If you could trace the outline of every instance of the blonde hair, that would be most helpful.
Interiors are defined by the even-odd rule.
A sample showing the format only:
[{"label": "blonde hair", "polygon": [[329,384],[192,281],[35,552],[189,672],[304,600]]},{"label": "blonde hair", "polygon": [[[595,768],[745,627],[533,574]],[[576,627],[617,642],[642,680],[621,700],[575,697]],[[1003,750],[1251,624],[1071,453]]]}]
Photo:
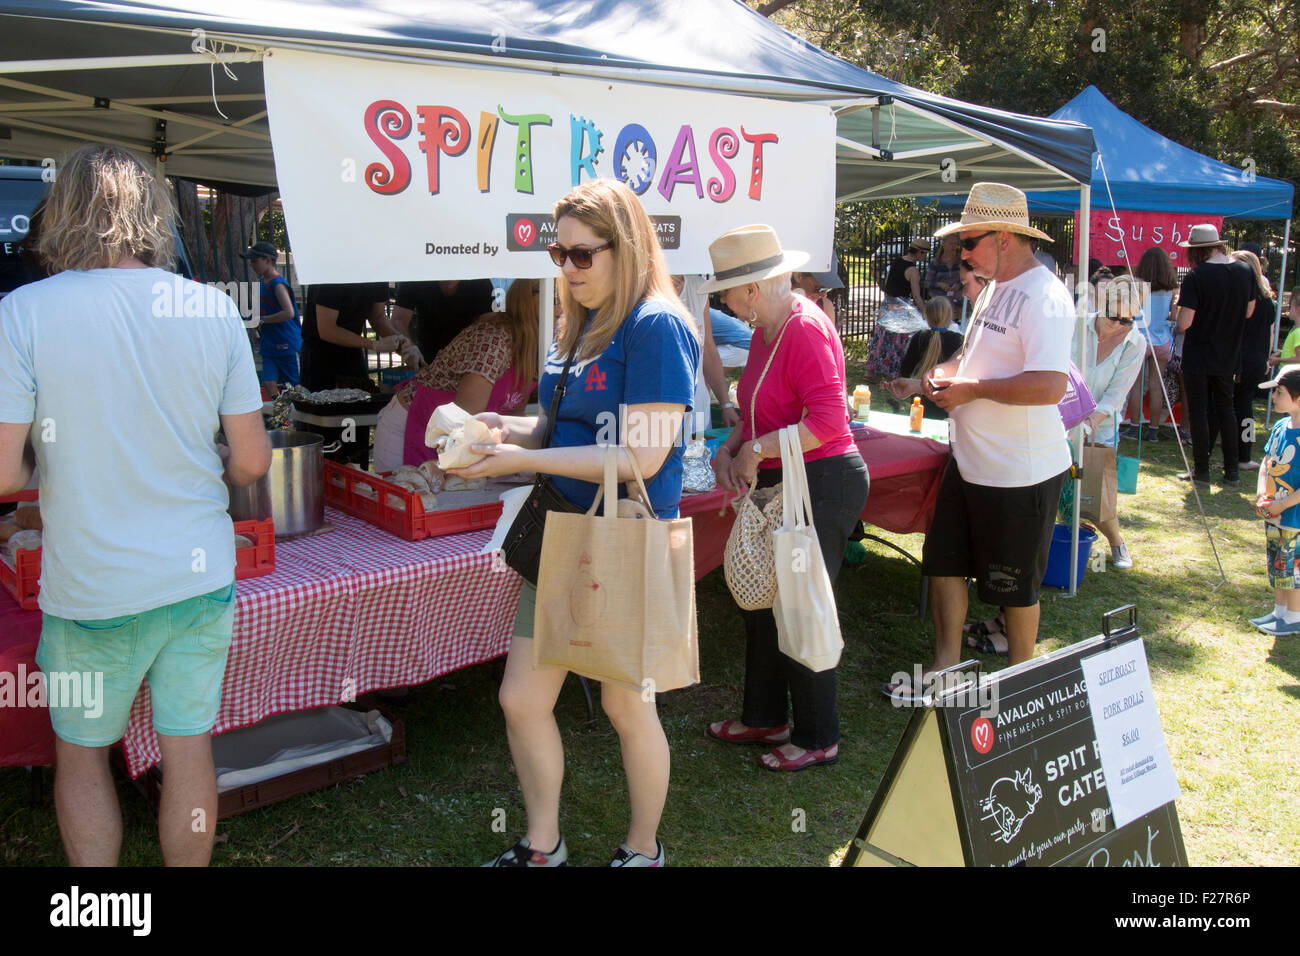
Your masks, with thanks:
[{"label": "blonde hair", "polygon": [[512,363],[516,373],[516,380],[519,388],[537,380],[538,325],[539,315],[538,293],[539,280],[518,279],[511,284],[505,297],[505,311],[501,313],[490,313],[488,320],[509,331],[512,344]]},{"label": "blonde hair", "polygon": [[1261,296],[1270,300],[1274,298],[1273,292],[1267,279],[1263,274],[1261,264],[1257,255],[1249,250],[1241,250],[1233,253],[1234,257],[1247,263],[1254,273],[1257,288]]},{"label": "blonde hair", "polygon": [[1144,285],[1131,275],[1122,275],[1109,281],[1104,290],[1104,307],[1102,314],[1113,317],[1121,315],[1121,307],[1127,307],[1127,317],[1136,317],[1143,309],[1145,302]]},{"label": "blonde hair", "polygon": [[168,189],[150,167],[129,150],[116,145],[98,144],[78,148],[59,165],[57,179],[47,199],[38,251],[52,273],[68,270],[85,270],[110,267],[132,256],[149,266],[171,269],[175,254],[172,226],[177,213]]},{"label": "blonde hair", "polygon": [[652,299],[661,301],[683,318],[689,328],[698,336],[699,330],[676,293],[653,226],[641,203],[631,189],[621,182],[598,178],[581,184],[557,202],[554,211],[555,223],[569,216],[584,224],[603,240],[612,243],[610,253],[614,259],[614,291],[610,299],[600,306],[583,336],[587,310],[573,295],[561,272],[557,284],[565,320],[556,345],[562,353],[567,353],[582,336],[583,344],[577,360],[595,357],[606,349],[624,320],[640,302]]},{"label": "blonde hair", "polygon": [[912,378],[921,378],[941,362],[942,338],[938,330],[950,327],[952,320],[952,305],[946,297],[938,296],[925,301],[924,306],[926,320],[931,330],[926,333],[929,337],[926,349],[912,373]]}]

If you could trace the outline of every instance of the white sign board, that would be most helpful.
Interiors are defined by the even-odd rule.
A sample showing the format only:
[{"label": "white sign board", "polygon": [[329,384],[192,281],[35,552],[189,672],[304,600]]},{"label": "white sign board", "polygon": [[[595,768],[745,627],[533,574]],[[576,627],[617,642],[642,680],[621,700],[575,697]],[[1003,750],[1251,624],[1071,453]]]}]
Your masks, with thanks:
[{"label": "white sign board", "polygon": [[554,239],[553,204],[578,183],[596,178],[619,178],[635,190],[656,224],[670,270],[680,273],[712,272],[707,245],[728,229],[757,222],[774,226],[785,248],[810,252],[812,271],[830,269],[834,214],[835,124],[829,108],[752,98],[529,73],[393,62],[276,50],[264,59],[265,89],[279,187],[297,271],[304,282],[545,277],[557,274],[544,249]]},{"label": "white sign board", "polygon": [[1122,827],[1177,798],[1180,791],[1167,749],[1157,710],[1143,641],[1135,640],[1082,660],[1080,665],[1086,681],[1093,724],[1115,827]]}]

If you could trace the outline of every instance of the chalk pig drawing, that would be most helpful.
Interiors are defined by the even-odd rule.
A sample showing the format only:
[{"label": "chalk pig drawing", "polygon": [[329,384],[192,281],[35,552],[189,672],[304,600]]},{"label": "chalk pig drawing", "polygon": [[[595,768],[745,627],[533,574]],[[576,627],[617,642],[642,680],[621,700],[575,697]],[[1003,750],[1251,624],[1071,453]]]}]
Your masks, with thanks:
[{"label": "chalk pig drawing", "polygon": [[1007,843],[1018,834],[1025,819],[1031,814],[1042,797],[1041,786],[1032,783],[1032,769],[1026,769],[1016,773],[1015,777],[1003,777],[993,783],[988,797],[979,803],[984,815],[983,819],[991,819],[998,828],[993,834],[995,841]]}]

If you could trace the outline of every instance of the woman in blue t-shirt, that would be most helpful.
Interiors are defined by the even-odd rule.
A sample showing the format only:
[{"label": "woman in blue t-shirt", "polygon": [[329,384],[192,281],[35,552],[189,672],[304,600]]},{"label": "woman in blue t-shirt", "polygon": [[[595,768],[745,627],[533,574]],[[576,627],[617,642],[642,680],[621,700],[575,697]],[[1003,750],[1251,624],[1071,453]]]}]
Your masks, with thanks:
[{"label": "woman in blue t-shirt", "polygon": [[302,338],[300,314],[289,283],[277,270],[278,251],[272,243],[260,240],[240,255],[249,261],[253,272],[259,277],[260,289],[259,335],[260,339],[259,353],[262,361],[261,378],[263,382],[294,386],[300,384],[299,355],[302,345]]},{"label": "woman in blue t-shirt", "polygon": [[[546,416],[515,417],[484,413],[476,417],[502,433],[501,444],[473,446],[489,457],[456,473],[471,478],[533,471],[554,476],[554,486],[572,505],[588,508],[603,477],[604,441],[626,421],[626,441],[645,479],[652,507],[661,518],[676,517],[681,492],[683,419],[693,400],[700,344],[673,287],[653,226],[635,194],[619,181],[595,180],[580,185],[556,204],[557,242],[547,248],[562,272],[558,287],[566,321],[548,357],[539,384],[539,406],[548,411],[568,355],[576,348],[557,413],[550,447],[539,448],[546,431]],[[523,792],[528,822],[526,836],[491,863],[497,866],[559,866],[567,860],[567,848],[559,831],[559,799],[564,769],[562,742],[552,711],[567,672],[534,669],[532,641],[536,588],[525,581],[499,697],[505,716],[510,747]],[[610,866],[663,866],[664,851],[656,836],[669,781],[669,748],[652,698],[644,701],[639,690],[604,682],[601,702],[619,736],[630,790],[631,820],[626,842],[616,850]],[[625,458],[618,469],[620,482],[634,478]],[[671,422],[671,428],[637,428],[637,422]]]}]

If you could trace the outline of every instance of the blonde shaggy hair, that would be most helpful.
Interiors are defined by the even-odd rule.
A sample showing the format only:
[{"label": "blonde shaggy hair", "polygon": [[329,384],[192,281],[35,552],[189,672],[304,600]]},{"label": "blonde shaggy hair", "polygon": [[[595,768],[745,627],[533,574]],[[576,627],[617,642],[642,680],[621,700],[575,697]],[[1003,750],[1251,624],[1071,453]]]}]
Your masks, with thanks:
[{"label": "blonde shaggy hair", "polygon": [[[606,349],[623,322],[638,304],[649,299],[661,301],[679,315],[698,337],[699,329],[676,293],[652,223],[634,192],[622,182],[599,178],[581,184],[556,203],[553,216],[556,223],[565,217],[572,217],[585,225],[604,241],[612,242],[616,278],[614,293],[598,310],[592,320],[579,355],[578,361],[599,355]],[[566,355],[582,334],[587,309],[574,298],[561,272],[557,282],[565,322],[558,339],[558,348]]]},{"label": "blonde shaggy hair", "polygon": [[57,179],[47,199],[38,249],[50,272],[106,268],[132,256],[146,265],[170,269],[176,256],[172,228],[177,213],[169,190],[152,169],[132,152],[116,145],[100,144],[81,147],[59,164]]}]

